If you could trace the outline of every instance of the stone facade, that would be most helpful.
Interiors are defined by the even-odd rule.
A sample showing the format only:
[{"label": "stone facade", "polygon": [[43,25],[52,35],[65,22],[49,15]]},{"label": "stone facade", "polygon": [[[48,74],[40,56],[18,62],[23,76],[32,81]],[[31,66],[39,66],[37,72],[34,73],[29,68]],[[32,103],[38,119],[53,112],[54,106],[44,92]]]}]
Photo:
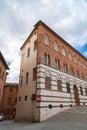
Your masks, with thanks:
[{"label": "stone facade", "polygon": [[[22,52],[21,66],[20,69],[20,79],[18,96],[17,109],[16,120],[37,121],[42,121],[50,117],[59,112],[69,108],[76,105],[76,106],[83,105],[87,105],[87,59],[71,46],[63,39],[45,24],[41,21],[39,21],[35,26],[34,30],[31,33],[21,48]],[[25,95],[27,96],[27,100],[25,100]],[[27,58],[27,54],[29,55]],[[27,85],[26,83],[27,80]]]}]

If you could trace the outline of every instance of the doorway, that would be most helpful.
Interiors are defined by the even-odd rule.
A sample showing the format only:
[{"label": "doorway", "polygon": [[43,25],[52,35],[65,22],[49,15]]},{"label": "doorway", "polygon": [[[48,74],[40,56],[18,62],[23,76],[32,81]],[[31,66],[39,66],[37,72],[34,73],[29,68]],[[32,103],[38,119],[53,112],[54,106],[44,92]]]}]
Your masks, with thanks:
[{"label": "doorway", "polygon": [[79,96],[77,87],[75,86],[77,85],[74,85],[73,90],[74,90],[74,94],[75,102],[76,106],[80,106]]}]

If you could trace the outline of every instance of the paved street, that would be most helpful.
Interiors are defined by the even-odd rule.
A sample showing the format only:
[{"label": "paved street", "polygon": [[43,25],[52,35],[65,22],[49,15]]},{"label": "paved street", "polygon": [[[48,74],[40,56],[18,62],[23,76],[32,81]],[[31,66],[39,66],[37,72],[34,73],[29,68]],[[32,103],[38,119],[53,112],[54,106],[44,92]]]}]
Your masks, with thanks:
[{"label": "paved street", "polygon": [[87,107],[83,106],[85,107],[78,107],[72,108],[64,112],[62,112],[51,118],[43,122],[39,123],[23,123],[25,122],[20,123],[16,123],[13,121],[4,121],[0,122],[0,130],[87,130]]}]

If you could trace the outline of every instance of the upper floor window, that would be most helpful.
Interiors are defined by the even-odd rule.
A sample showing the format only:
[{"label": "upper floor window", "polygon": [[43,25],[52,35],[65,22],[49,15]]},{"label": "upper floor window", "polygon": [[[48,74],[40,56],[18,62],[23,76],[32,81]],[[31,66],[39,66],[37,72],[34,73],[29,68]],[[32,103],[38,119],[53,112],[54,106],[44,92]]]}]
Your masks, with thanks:
[{"label": "upper floor window", "polygon": [[68,82],[66,83],[67,93],[70,93],[70,84]]},{"label": "upper floor window", "polygon": [[30,48],[28,48],[27,53],[27,57],[30,57]]},{"label": "upper floor window", "polygon": [[51,89],[51,78],[49,77],[45,77],[45,88],[47,89]]},{"label": "upper floor window", "polygon": [[44,60],[46,61],[44,61],[46,65],[50,65],[50,56],[45,53],[44,57],[45,55],[45,59]]},{"label": "upper floor window", "polygon": [[67,64],[63,63],[64,68],[64,72],[67,73],[68,72],[68,68]]},{"label": "upper floor window", "polygon": [[62,92],[62,84],[61,80],[57,80],[57,85],[58,91]]},{"label": "upper floor window", "polygon": [[55,67],[56,69],[60,69],[60,61],[56,59],[55,60]]},{"label": "upper floor window", "polygon": [[70,69],[71,75],[74,75],[74,68],[72,66]]},{"label": "upper floor window", "polygon": [[29,74],[27,71],[26,76],[26,84],[28,84],[28,80]]},{"label": "upper floor window", "polygon": [[56,41],[54,43],[54,50],[58,52],[58,45]]},{"label": "upper floor window", "polygon": [[49,45],[49,38],[47,34],[45,34],[44,37],[44,44]]},{"label": "upper floor window", "polygon": [[66,51],[64,47],[62,47],[62,55],[66,56]]},{"label": "upper floor window", "polygon": [[21,76],[20,79],[20,86],[22,86],[23,82],[23,76]]}]

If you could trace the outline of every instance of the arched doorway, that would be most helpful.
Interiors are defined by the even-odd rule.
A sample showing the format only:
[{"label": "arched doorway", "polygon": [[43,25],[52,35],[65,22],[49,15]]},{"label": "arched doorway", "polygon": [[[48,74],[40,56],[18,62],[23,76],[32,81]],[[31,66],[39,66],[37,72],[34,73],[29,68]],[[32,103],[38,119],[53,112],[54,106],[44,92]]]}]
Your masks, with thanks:
[{"label": "arched doorway", "polygon": [[77,87],[75,86],[77,85],[74,85],[73,90],[74,90],[74,94],[75,102],[76,106],[80,106],[79,96]]}]

